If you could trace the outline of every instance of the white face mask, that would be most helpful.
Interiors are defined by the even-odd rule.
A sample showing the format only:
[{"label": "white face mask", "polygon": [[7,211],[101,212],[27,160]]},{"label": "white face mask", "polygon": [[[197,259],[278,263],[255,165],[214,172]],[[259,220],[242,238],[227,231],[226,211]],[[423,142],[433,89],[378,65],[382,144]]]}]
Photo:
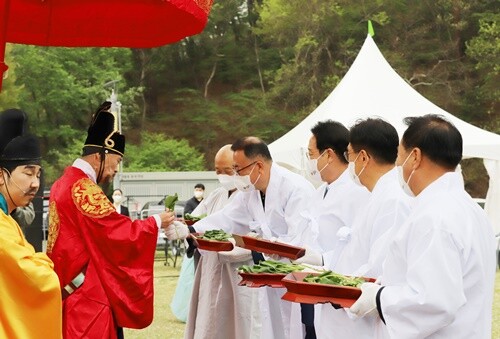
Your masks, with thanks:
[{"label": "white face mask", "polygon": [[122,196],[120,195],[113,195],[112,198],[114,203],[117,204],[121,202],[122,200]]},{"label": "white face mask", "polygon": [[223,188],[224,188],[229,191],[231,191],[235,189],[236,187],[234,181],[234,175],[232,176],[224,174],[220,174],[218,175],[217,175],[219,182]]},{"label": "white face mask", "polygon": [[318,182],[322,182],[321,173],[328,165],[328,163],[320,170],[317,169],[318,159],[324,155],[326,151],[326,149],[318,158],[314,159],[308,159],[307,166],[307,172],[310,178],[314,181]]},{"label": "white face mask", "polygon": [[406,163],[411,155],[411,152],[401,166],[397,166],[398,175],[398,179],[401,186],[401,187],[405,193],[411,197],[414,197],[415,195],[409,186],[409,183],[412,176],[415,170],[412,171],[407,181],[405,181],[403,173],[403,168]]},{"label": "white face mask", "polygon": [[251,182],[250,175],[255,167],[255,163],[252,169],[248,175],[243,176],[235,175],[234,178],[234,182],[235,186],[239,191],[246,192],[251,192],[255,190],[256,189],[254,185],[259,179],[260,177],[260,173],[257,179],[254,184]]},{"label": "white face mask", "polygon": [[201,191],[195,190],[194,193],[194,197],[197,199],[201,199],[203,196],[203,191]]},{"label": "white face mask", "polygon": [[353,162],[349,162],[348,166],[348,170],[350,175],[352,179],[356,184],[360,186],[364,186],[361,182],[359,178],[360,174],[361,175],[365,168],[365,166],[364,165],[359,174],[356,174],[355,169],[355,163],[358,158],[360,154],[359,152],[358,155]]}]

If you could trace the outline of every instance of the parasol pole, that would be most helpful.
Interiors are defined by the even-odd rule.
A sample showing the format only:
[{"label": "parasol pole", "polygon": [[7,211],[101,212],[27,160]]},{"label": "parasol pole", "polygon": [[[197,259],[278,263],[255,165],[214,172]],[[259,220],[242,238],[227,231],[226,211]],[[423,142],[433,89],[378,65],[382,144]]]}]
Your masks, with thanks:
[{"label": "parasol pole", "polygon": [[2,87],[2,82],[6,71],[7,71],[8,67],[5,63],[5,55],[7,31],[10,6],[10,0],[0,0],[1,21],[0,22],[1,27],[0,28],[0,92]]}]

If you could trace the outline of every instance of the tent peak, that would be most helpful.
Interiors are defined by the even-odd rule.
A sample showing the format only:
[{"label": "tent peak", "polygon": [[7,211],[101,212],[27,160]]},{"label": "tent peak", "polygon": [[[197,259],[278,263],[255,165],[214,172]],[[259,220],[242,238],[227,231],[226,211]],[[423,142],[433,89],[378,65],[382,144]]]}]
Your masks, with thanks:
[{"label": "tent peak", "polygon": [[368,33],[372,38],[375,34],[374,30],[371,20],[368,20]]}]

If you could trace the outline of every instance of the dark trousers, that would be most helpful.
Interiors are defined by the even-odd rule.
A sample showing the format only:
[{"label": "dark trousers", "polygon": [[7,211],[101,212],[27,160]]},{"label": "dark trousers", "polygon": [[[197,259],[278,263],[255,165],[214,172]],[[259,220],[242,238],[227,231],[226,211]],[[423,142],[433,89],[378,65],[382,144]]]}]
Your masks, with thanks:
[{"label": "dark trousers", "polygon": [[316,335],[314,325],[314,305],[312,304],[301,304],[301,316],[302,322],[305,326],[306,333],[305,338],[306,339],[316,339]]},{"label": "dark trousers", "polygon": [[121,327],[117,327],[117,338],[120,339],[124,339],[124,335],[123,328]]}]

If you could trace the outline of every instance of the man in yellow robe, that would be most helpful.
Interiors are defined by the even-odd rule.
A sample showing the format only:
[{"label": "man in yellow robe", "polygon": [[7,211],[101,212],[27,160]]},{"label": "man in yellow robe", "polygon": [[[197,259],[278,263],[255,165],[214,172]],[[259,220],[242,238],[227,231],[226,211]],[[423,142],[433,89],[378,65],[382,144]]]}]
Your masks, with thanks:
[{"label": "man in yellow robe", "polygon": [[38,140],[33,136],[24,134],[24,128],[26,117],[24,112],[17,110],[7,110],[0,115],[0,338],[20,338],[24,339],[37,338],[52,338],[56,339],[62,337],[62,318],[61,295],[58,278],[53,269],[53,262],[43,253],[36,253],[33,247],[26,240],[18,224],[10,215],[15,208],[28,205],[33,199],[40,186],[41,161]]}]

